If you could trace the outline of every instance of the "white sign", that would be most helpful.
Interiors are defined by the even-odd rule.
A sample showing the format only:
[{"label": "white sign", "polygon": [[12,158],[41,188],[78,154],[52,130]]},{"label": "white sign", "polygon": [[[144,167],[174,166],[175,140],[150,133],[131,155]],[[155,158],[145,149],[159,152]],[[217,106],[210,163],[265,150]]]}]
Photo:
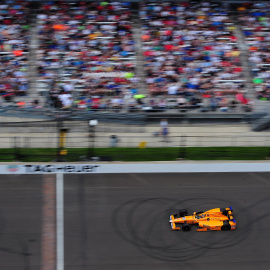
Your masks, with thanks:
[{"label": "white sign", "polygon": [[34,165],[36,164],[18,165],[13,164],[7,165],[0,165],[0,174],[53,174],[62,173],[66,174],[71,173],[79,174],[92,173],[102,173],[106,174],[119,173],[179,173],[212,172],[270,172],[270,163],[253,163],[248,163],[162,163],[148,164],[144,163],[128,164],[48,164]]}]

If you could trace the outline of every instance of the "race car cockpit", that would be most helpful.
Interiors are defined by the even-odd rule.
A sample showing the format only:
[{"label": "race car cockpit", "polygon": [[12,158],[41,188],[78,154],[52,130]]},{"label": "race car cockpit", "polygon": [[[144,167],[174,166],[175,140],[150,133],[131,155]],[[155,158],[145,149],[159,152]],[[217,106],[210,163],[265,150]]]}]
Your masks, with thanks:
[{"label": "race car cockpit", "polygon": [[195,218],[198,219],[204,218],[206,216],[204,214],[196,215],[195,213]]}]

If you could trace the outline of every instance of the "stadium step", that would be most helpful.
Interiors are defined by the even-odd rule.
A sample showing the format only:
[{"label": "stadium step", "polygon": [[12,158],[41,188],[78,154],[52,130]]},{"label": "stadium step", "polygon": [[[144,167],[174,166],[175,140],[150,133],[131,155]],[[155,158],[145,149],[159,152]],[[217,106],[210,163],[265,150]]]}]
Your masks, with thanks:
[{"label": "stadium step", "polygon": [[232,10],[230,14],[231,19],[234,24],[235,28],[234,33],[236,35],[237,39],[237,46],[241,52],[240,56],[241,64],[241,65],[243,69],[243,73],[245,81],[246,97],[253,100],[255,99],[255,95],[252,83],[252,78],[250,65],[248,60],[249,54],[248,49],[246,45],[245,38],[242,31],[238,18],[235,5],[230,6]]}]

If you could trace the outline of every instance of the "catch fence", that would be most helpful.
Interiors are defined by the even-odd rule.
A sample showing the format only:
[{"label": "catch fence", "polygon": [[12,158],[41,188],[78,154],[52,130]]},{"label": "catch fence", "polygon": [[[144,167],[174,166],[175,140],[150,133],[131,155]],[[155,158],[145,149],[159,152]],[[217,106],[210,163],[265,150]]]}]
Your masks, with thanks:
[{"label": "catch fence", "polygon": [[[270,147],[270,135],[252,136],[235,135],[201,136],[179,135],[172,135],[164,140],[162,136],[148,135],[134,136],[131,134],[122,134],[116,135],[117,141],[113,147],[132,148],[140,147],[143,143],[144,147],[151,148],[178,147]],[[23,136],[0,137],[0,148],[57,148],[59,143],[59,138],[57,134],[47,134],[44,136],[29,136],[21,135]],[[87,133],[83,135],[67,135],[66,139],[65,148],[89,148],[93,143],[95,148],[108,148],[113,146],[111,135],[99,135],[94,138]]]},{"label": "catch fence", "polygon": [[[57,133],[32,134],[31,136],[24,134],[18,134],[15,136],[0,136],[0,161],[8,161],[12,160],[25,161],[59,161],[68,160],[72,161],[101,160],[113,161],[140,160],[165,160],[188,159],[229,159],[234,156],[233,151],[238,148],[238,159],[252,159],[252,154],[256,160],[261,155],[263,159],[269,156],[270,151],[270,136],[266,135],[249,136],[239,135],[210,135],[198,136],[179,134],[170,134],[169,138],[164,138],[155,134],[149,135],[144,133],[133,135],[133,133],[126,133],[118,134],[113,137],[107,133],[102,132],[94,133],[83,132],[85,133],[67,134],[63,142]],[[199,150],[199,156],[195,156]]]}]

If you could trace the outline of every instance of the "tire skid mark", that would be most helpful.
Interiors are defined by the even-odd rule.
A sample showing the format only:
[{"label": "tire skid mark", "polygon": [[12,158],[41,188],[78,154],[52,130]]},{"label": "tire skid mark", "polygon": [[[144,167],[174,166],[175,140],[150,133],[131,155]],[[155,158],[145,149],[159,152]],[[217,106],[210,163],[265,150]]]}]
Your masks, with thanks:
[{"label": "tire skid mark", "polygon": [[[180,205],[189,205],[189,210],[198,210],[215,208],[217,204],[223,207],[233,205],[237,215],[241,217],[245,224],[252,228],[254,224],[252,220],[249,209],[235,201],[228,201],[219,197],[198,195],[194,198],[184,198],[179,200],[170,198],[144,198],[127,201],[117,207],[113,213],[111,221],[113,226],[120,237],[131,243],[144,253],[153,258],[165,261],[172,262],[187,261],[199,257],[213,249],[226,249],[239,243],[243,243],[248,237],[250,233],[247,229],[246,225],[241,224],[242,229],[234,231],[217,233],[211,232],[197,234],[196,232],[192,233],[177,233],[170,231],[169,224],[167,232],[160,232],[165,229],[164,222],[168,223],[168,218],[173,208],[178,210]],[[122,227],[125,230],[118,230]]]}]

